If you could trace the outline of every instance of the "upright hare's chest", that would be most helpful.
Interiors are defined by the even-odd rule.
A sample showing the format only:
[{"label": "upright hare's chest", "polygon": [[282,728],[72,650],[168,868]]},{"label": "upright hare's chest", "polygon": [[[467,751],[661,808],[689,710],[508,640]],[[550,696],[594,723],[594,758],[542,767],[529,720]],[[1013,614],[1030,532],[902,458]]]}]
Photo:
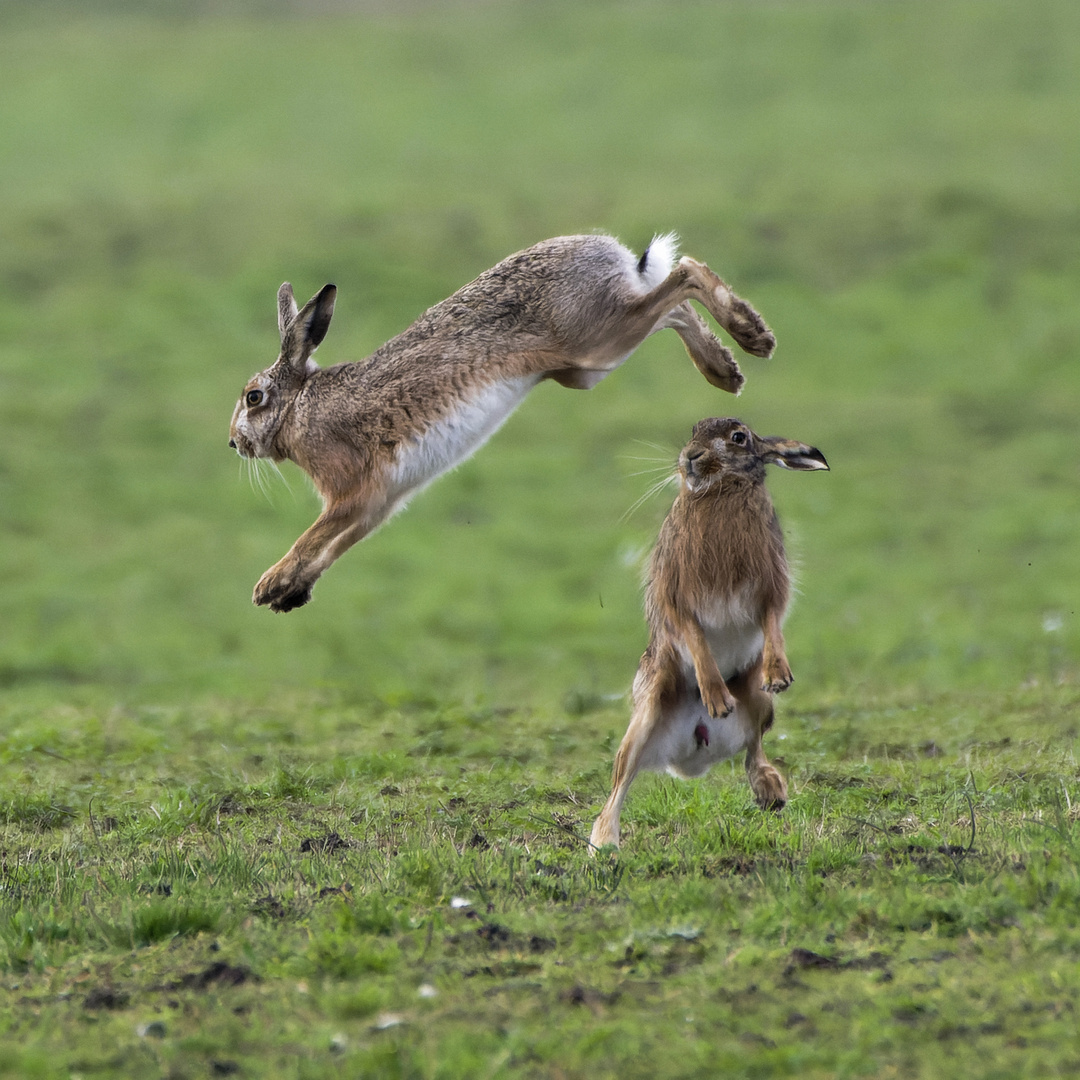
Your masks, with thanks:
[{"label": "upright hare's chest", "polygon": [[[704,632],[707,643],[723,678],[728,679],[745,670],[761,655],[764,643],[761,614],[750,586],[746,586],[728,598],[713,598],[699,605],[695,612],[699,624]],[[686,643],[679,642],[679,652],[685,668],[692,677],[694,670],[693,661]]]}]

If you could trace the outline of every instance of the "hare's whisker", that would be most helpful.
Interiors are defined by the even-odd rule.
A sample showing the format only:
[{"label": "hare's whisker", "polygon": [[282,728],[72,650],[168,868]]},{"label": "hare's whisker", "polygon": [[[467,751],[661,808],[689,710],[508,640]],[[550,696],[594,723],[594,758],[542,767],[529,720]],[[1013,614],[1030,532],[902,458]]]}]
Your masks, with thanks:
[{"label": "hare's whisker", "polygon": [[634,439],[633,441],[638,444],[658,451],[670,458],[676,457],[678,453],[678,447],[667,446],[641,439]]},{"label": "hare's whisker", "polygon": [[661,469],[661,468],[670,470],[676,467],[677,458],[673,456],[671,457],[634,457],[624,456],[620,459],[628,462],[645,463],[651,468]]},{"label": "hare's whisker", "polygon": [[677,482],[678,473],[672,472],[660,478],[648,487],[645,491],[628,509],[619,520],[624,522],[647,501],[655,496],[670,484]]},{"label": "hare's whisker", "polygon": [[651,467],[626,474],[629,477],[643,476],[661,472],[668,473],[672,470],[669,462],[666,465]]}]

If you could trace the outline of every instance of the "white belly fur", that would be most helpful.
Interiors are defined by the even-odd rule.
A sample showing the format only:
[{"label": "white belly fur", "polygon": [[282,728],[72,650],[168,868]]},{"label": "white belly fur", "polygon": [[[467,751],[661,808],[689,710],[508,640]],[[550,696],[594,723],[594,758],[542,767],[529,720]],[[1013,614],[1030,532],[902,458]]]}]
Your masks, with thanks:
[{"label": "white belly fur", "polygon": [[431,425],[417,439],[399,445],[390,477],[391,500],[395,503],[395,510],[404,506],[406,500],[440,475],[468,458],[494,434],[539,380],[539,376],[524,376],[499,381],[482,386],[468,398],[458,403],[453,410]]},{"label": "white belly fur", "polygon": [[[716,720],[709,715],[697,693],[693,662],[687,649],[680,644],[680,652],[687,680],[692,689],[663,716],[643,755],[642,768],[654,771],[666,771],[678,777],[689,778],[701,776],[713,765],[743,751],[756,736],[755,728],[740,704],[727,716]],[[711,611],[697,613],[717,665],[725,679],[742,672],[757,660],[763,650],[764,636],[758,619],[753,618],[745,597],[738,597],[734,601],[721,604]],[[707,745],[697,739],[697,729],[703,723],[708,733]]]},{"label": "white belly fur", "polygon": [[[712,609],[695,612],[703,629],[711,651],[722,676],[727,679],[743,671],[754,662],[763,650],[764,640],[760,616],[752,610],[747,595],[741,595],[716,604]],[[694,671],[689,652],[680,642],[680,653],[692,680]]]},{"label": "white belly fur", "polygon": [[[728,716],[718,719],[711,718],[695,693],[680,700],[662,719],[649,741],[642,757],[641,768],[652,771],[664,771],[681,778],[691,778],[703,775],[715,764],[743,752],[754,736],[753,728],[742,706],[738,705]],[[708,744],[699,743],[695,733],[700,724],[704,724],[708,732]]]}]

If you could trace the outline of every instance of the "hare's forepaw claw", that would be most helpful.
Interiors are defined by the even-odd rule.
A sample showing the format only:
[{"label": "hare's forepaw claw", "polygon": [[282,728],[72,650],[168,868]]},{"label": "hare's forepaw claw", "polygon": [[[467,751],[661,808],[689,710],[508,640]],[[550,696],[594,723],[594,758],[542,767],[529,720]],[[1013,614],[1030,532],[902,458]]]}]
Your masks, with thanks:
[{"label": "hare's forepaw claw", "polygon": [[763,673],[762,689],[769,693],[780,693],[788,689],[794,681],[794,677],[789,667],[785,662],[768,668]]},{"label": "hare's forepaw claw", "polygon": [[267,571],[256,585],[253,595],[253,603],[260,606],[268,606],[276,613],[287,612],[310,602],[313,584],[304,579],[297,567],[279,564]]},{"label": "hare's forepaw claw", "polygon": [[773,680],[763,684],[763,688],[766,692],[774,694],[783,692],[789,688],[793,681],[792,677],[787,679]]},{"label": "hare's forepaw claw", "polygon": [[273,612],[278,613],[286,612],[307,604],[311,599],[313,590],[309,587],[289,594],[271,602],[269,606]]},{"label": "hare's forepaw claw", "polygon": [[736,706],[736,701],[724,685],[702,688],[701,694],[703,703],[710,716],[715,719],[721,719],[729,715]]}]

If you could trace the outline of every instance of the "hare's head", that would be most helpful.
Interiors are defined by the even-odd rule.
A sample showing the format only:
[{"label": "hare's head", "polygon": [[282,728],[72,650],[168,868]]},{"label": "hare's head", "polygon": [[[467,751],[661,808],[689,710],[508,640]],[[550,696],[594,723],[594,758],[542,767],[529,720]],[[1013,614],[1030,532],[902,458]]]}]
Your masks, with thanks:
[{"label": "hare's head", "polygon": [[245,458],[270,458],[279,462],[287,455],[278,445],[278,437],[283,421],[304,383],[317,368],[311,356],[325,336],[332,316],[336,297],[336,286],[328,283],[298,311],[291,285],[286,281],[278,291],[278,323],[281,340],[281,352],[275,363],[249,380],[238,401],[231,421],[229,445]]},{"label": "hare's head", "polygon": [[829,468],[824,456],[814,447],[789,439],[759,436],[737,418],[711,418],[700,421],[694,426],[691,439],[679,456],[679,471],[686,488],[695,493],[707,491],[725,476],[742,475],[759,482],[764,479],[764,466],[769,463],[793,470],[817,470]]}]

